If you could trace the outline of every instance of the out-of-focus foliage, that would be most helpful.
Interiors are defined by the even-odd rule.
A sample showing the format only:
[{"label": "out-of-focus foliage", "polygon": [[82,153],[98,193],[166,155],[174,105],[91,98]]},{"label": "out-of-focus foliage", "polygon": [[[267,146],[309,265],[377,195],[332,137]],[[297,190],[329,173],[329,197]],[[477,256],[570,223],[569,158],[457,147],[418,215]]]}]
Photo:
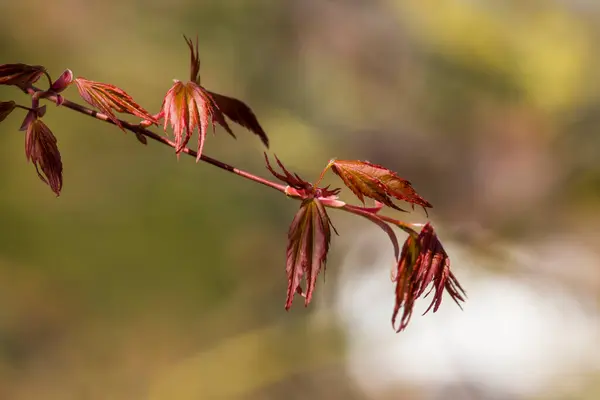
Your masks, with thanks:
[{"label": "out-of-focus foliage", "polygon": [[[91,1],[57,0],[50,3],[0,1],[0,63],[42,64],[55,80],[68,67],[76,75],[121,87],[153,115],[174,79],[188,79],[189,58],[180,35],[198,36],[204,87],[239,98],[251,106],[271,141],[271,149],[294,171],[315,179],[329,158],[360,159],[387,166],[411,182],[435,207],[430,214],[435,225],[444,225],[441,235],[469,244],[473,257],[493,257],[498,272],[518,274],[523,266],[495,252],[495,243],[510,240],[529,247],[535,241],[557,233],[597,249],[600,214],[600,51],[600,5],[593,1],[437,1],[433,0],[365,1],[304,0],[300,1]],[[24,133],[17,131],[24,115],[15,109],[0,125],[0,398],[35,399],[240,398],[369,398],[345,370],[346,339],[358,334],[338,325],[326,299],[336,296],[344,244],[330,253],[326,284],[318,284],[311,307],[283,311],[286,235],[290,219],[299,204],[212,167],[177,158],[167,148],[151,143],[144,147],[117,128],[49,105],[44,119],[60,143],[65,185],[58,200],[38,181],[23,153]],[[224,134],[205,144],[203,153],[265,175],[261,143],[250,135],[240,135],[234,145]],[[544,279],[556,279],[583,297],[598,302],[599,277],[581,279],[585,265],[565,265],[562,271],[549,270],[533,261],[526,266]],[[376,398],[426,398],[427,388],[396,385]],[[597,398],[597,372],[591,370],[570,398]],[[359,231],[364,224],[328,213],[350,247],[350,224]],[[28,98],[9,88],[0,88],[0,101],[26,102]],[[462,266],[447,247],[457,277]],[[76,99],[75,87],[61,94]],[[551,389],[538,395],[554,398]]]}]

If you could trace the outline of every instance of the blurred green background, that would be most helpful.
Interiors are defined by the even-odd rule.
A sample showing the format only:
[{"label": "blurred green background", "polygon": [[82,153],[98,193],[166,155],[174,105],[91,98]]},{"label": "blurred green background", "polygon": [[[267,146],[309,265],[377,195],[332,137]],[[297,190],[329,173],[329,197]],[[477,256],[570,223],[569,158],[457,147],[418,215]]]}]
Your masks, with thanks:
[{"label": "blurred green background", "polygon": [[[407,332],[394,335],[389,320],[393,306],[393,287],[389,282],[391,248],[382,233],[371,230],[365,222],[336,213],[330,214],[342,236],[334,238],[326,282],[320,279],[311,307],[305,309],[299,299],[289,313],[284,312],[286,231],[299,204],[265,188],[184,156],[178,161],[170,148],[154,143],[142,147],[131,134],[50,104],[44,120],[57,136],[64,166],[64,189],[59,199],[39,180],[24,154],[24,135],[17,130],[24,115],[14,112],[0,127],[0,399],[398,399],[594,399],[600,397],[599,306],[600,298],[600,4],[593,0],[478,0],[294,0],[52,1],[0,1],[0,63],[43,64],[55,78],[67,67],[78,76],[119,86],[155,114],[174,78],[188,79],[189,55],[181,34],[199,36],[202,84],[211,90],[245,100],[252,107],[271,139],[271,149],[292,170],[312,181],[331,158],[366,159],[396,170],[435,206],[430,216],[448,249],[456,276],[488,276],[491,290],[477,292],[477,278],[462,283],[471,294],[462,318],[486,315],[501,326],[484,339],[490,349],[504,340],[503,328],[537,343],[557,334],[543,354],[562,366],[565,354],[552,352],[565,334],[556,329],[529,336],[527,325],[506,323],[499,315],[515,316],[535,305],[500,301],[479,313],[474,310],[503,279],[519,279],[527,290],[544,281],[560,289],[548,293],[558,311],[570,313],[561,299],[570,299],[587,323],[572,329],[587,333],[578,361],[526,390],[493,383],[499,375],[511,382],[535,375],[536,367],[525,368],[529,344],[496,375],[494,355],[477,365],[492,372],[482,377],[464,369],[450,380],[433,378],[415,383],[401,376],[413,363],[428,363],[423,353],[404,355],[395,379],[370,385],[357,377],[356,365],[390,374],[388,366],[369,346],[361,348],[375,360],[370,364],[357,353],[356,337],[386,337],[397,346],[430,333],[420,320],[435,320],[439,315],[415,316]],[[236,126],[237,142],[221,130],[207,140],[205,154],[266,177],[260,140]],[[387,301],[367,308],[359,288],[365,273],[382,283]],[[357,332],[349,319],[378,315],[368,330]],[[27,104],[27,96],[3,86],[0,96]],[[467,323],[456,325],[461,338],[478,331]],[[426,221],[419,211],[405,217],[411,221]],[[436,335],[444,337],[446,329],[441,316]],[[75,88],[70,88],[65,97],[79,102]],[[458,357],[468,364],[467,350]],[[451,345],[434,350],[442,355]],[[442,308],[457,308],[448,300]]]}]

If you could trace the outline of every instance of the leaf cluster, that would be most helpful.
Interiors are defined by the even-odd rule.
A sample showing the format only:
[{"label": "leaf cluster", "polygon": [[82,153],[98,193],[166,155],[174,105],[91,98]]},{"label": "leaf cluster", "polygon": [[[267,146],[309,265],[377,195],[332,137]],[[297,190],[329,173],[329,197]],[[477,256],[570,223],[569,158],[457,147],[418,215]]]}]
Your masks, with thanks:
[{"label": "leaf cluster", "polygon": [[[0,123],[17,108],[27,111],[20,129],[25,132],[25,147],[26,159],[33,163],[39,177],[58,197],[63,185],[63,167],[56,137],[42,119],[46,111],[46,106],[39,106],[40,100],[45,99],[67,108],[113,124],[124,131],[133,131],[140,142],[146,144],[149,138],[172,147],[177,155],[184,153],[250,180],[266,185],[301,201],[300,206],[289,227],[286,257],[287,291],[285,310],[290,309],[296,294],[303,296],[305,305],[309,304],[313,296],[318,275],[325,270],[333,233],[338,234],[327,212],[328,208],[351,213],[365,218],[382,229],[390,239],[394,250],[395,267],[393,275],[396,297],[392,318],[394,327],[402,309],[397,331],[403,330],[410,320],[415,301],[433,291],[433,299],[427,311],[439,309],[444,291],[459,305],[466,299],[464,291],[451,271],[449,258],[431,224],[426,223],[418,233],[415,229],[419,226],[385,216],[380,211],[384,208],[407,212],[395,203],[402,200],[413,207],[420,206],[426,211],[433,206],[417,193],[410,182],[389,169],[367,161],[332,159],[326,166],[317,181],[312,183],[289,171],[275,155],[278,171],[271,164],[265,152],[266,169],[284,185],[270,181],[206,156],[203,151],[208,130],[211,125],[214,133],[218,125],[235,138],[227,119],[245,128],[259,137],[265,147],[269,148],[269,139],[251,108],[243,101],[210,91],[200,84],[200,60],[197,43],[185,37],[190,53],[190,79],[186,82],[176,80],[164,96],[160,110],[157,114],[151,114],[122,89],[111,84],[98,82],[81,77],[76,78],[68,68],[54,82],[43,66],[20,64],[0,64],[0,85],[12,85],[31,95],[31,106],[19,105],[13,100],[0,102]],[[342,188],[321,187],[319,184],[328,170],[332,171],[363,205],[350,205],[338,198]],[[61,93],[74,83],[80,96],[98,112],[65,99]],[[170,127],[175,138],[174,142],[147,129],[152,125],[158,125],[162,121],[164,132]],[[395,228],[400,228],[408,234],[401,252]],[[125,122],[116,113],[130,115],[141,119],[137,125]],[[40,89],[33,85],[44,75],[48,80],[48,89]],[[188,144],[195,131],[198,137],[196,151],[189,149]],[[375,206],[365,206],[365,199],[372,199]]]}]

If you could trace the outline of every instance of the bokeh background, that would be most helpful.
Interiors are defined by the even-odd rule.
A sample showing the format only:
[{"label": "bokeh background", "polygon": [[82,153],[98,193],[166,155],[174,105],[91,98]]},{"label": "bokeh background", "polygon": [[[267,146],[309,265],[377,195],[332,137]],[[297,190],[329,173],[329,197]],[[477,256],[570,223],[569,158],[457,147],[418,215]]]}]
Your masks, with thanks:
[{"label": "bokeh background", "polygon": [[[25,160],[20,112],[14,112],[0,127],[0,399],[385,399],[600,399],[600,3],[594,0],[288,0],[0,1],[0,63],[44,64],[55,78],[67,67],[77,75],[122,87],[151,112],[157,112],[173,78],[188,79],[188,53],[181,35],[199,36],[203,84],[214,91],[241,98],[251,104],[272,141],[271,150],[303,177],[314,180],[330,158],[366,159],[395,169],[435,206],[430,215],[452,259],[453,269],[470,296],[462,312],[447,298],[438,314],[416,315],[405,333],[395,334],[389,321],[393,307],[392,251],[385,235],[364,221],[334,212],[330,214],[341,235],[334,238],[325,283],[321,278],[309,309],[298,300],[290,312],[284,312],[286,231],[299,204],[278,193],[184,156],[178,161],[171,149],[155,143],[142,147],[130,133],[51,105],[44,119],[57,136],[65,169],[63,194],[57,199]],[[258,138],[237,128],[237,142],[221,130],[207,141],[206,154],[267,177]],[[1,99],[28,100],[12,88],[0,88]],[[409,221],[426,221],[424,213],[418,211],[403,216]],[[75,88],[66,97],[77,100]]]}]

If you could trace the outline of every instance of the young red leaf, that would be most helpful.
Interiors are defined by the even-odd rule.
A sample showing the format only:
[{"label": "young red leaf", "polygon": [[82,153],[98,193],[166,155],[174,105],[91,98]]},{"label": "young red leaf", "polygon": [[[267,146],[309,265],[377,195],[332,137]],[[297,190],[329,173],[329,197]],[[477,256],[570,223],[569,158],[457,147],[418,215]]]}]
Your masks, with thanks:
[{"label": "young red leaf", "polygon": [[176,140],[176,153],[179,154],[188,143],[193,133],[194,129],[198,128],[198,161],[201,156],[209,124],[212,122],[213,132],[216,124],[223,127],[232,137],[236,137],[225,118],[226,115],[235,122],[257,134],[268,148],[268,138],[252,111],[246,104],[239,100],[208,91],[200,85],[200,62],[197,39],[195,45],[191,40],[184,36],[190,51],[190,80],[186,83],[176,80],[165,96],[159,114],[155,117],[159,120],[164,117],[164,130],[170,124],[173,129]]},{"label": "young red leaf", "polygon": [[33,163],[40,179],[51,187],[54,193],[58,196],[62,188],[63,181],[62,174],[63,169],[60,152],[59,152],[56,139],[48,127],[40,119],[36,119],[27,125],[25,149],[27,160]]},{"label": "young red leaf", "polygon": [[0,102],[0,122],[2,122],[14,109],[16,105],[17,104],[13,101],[10,101],[6,102]]},{"label": "young red leaf", "polygon": [[413,235],[409,235],[403,246],[400,260],[398,262],[397,269],[393,275],[396,282],[396,300],[392,320],[392,325],[396,327],[396,319],[401,307],[403,307],[403,313],[400,325],[397,329],[398,332],[404,329],[408,324],[412,315],[414,304],[416,298],[415,294],[418,289],[414,287],[418,285],[414,276],[415,263],[418,256],[418,241]]},{"label": "young red leaf", "polygon": [[269,140],[267,136],[250,107],[240,100],[209,91],[208,92],[221,112],[234,122],[244,127],[259,136],[264,145],[268,148],[269,146]]},{"label": "young red leaf", "polygon": [[[198,129],[198,135],[197,160],[199,160],[203,151],[203,147],[209,124],[224,120],[211,98],[202,87],[192,81],[185,83],[176,80],[174,84],[165,96],[158,118],[164,118],[164,129],[166,130],[169,123],[172,127],[176,143],[176,153],[178,154],[185,148],[191,137],[195,129]],[[227,127],[228,131],[231,132],[228,126]]]},{"label": "young red leaf", "polygon": [[460,302],[465,302],[466,293],[450,269],[450,262],[449,258],[431,225],[427,223],[422,229],[418,236],[410,235],[405,242],[397,269],[396,280],[396,302],[391,322],[395,326],[399,310],[403,307],[403,312],[397,332],[403,330],[409,323],[412,313],[415,300],[423,295],[426,289],[431,285],[431,289],[425,296],[434,290],[434,296],[431,303],[424,314],[433,308],[433,312],[436,312],[441,304],[444,289],[460,308]]},{"label": "young red leaf", "polygon": [[370,197],[392,208],[403,211],[393,203],[392,197],[405,201],[413,205],[421,205],[424,209],[427,207],[432,207],[430,203],[417,194],[410,182],[399,177],[392,171],[381,166],[364,161],[356,161],[334,160],[330,162],[333,172],[339,176],[347,187],[364,203],[364,197]]},{"label": "young red leaf", "polygon": [[37,65],[35,66],[17,63],[19,64],[8,64],[0,65],[0,85],[15,85],[22,88],[30,85],[36,82],[45,72],[45,67]]},{"label": "young red leaf", "polygon": [[113,85],[88,80],[79,76],[74,81],[81,97],[88,103],[97,108],[109,118],[116,125],[123,130],[125,129],[112,111],[134,115],[146,121],[150,121],[154,123],[158,123],[157,119],[136,103],[131,96],[121,89]]},{"label": "young red leaf", "polygon": [[292,304],[295,293],[303,293],[300,285],[302,278],[306,277],[305,307],[310,303],[315,286],[317,277],[321,269],[325,269],[326,259],[330,244],[332,224],[323,205],[318,199],[305,199],[290,226],[288,234],[287,259],[286,271],[288,278],[288,287],[285,307],[288,311]]},{"label": "young red leaf", "polygon": [[200,85],[200,78],[199,74],[200,68],[200,61],[198,47],[198,37],[196,37],[196,41],[195,46],[191,39],[188,39],[184,34],[184,38],[190,50],[191,59],[190,60],[190,81]]}]

